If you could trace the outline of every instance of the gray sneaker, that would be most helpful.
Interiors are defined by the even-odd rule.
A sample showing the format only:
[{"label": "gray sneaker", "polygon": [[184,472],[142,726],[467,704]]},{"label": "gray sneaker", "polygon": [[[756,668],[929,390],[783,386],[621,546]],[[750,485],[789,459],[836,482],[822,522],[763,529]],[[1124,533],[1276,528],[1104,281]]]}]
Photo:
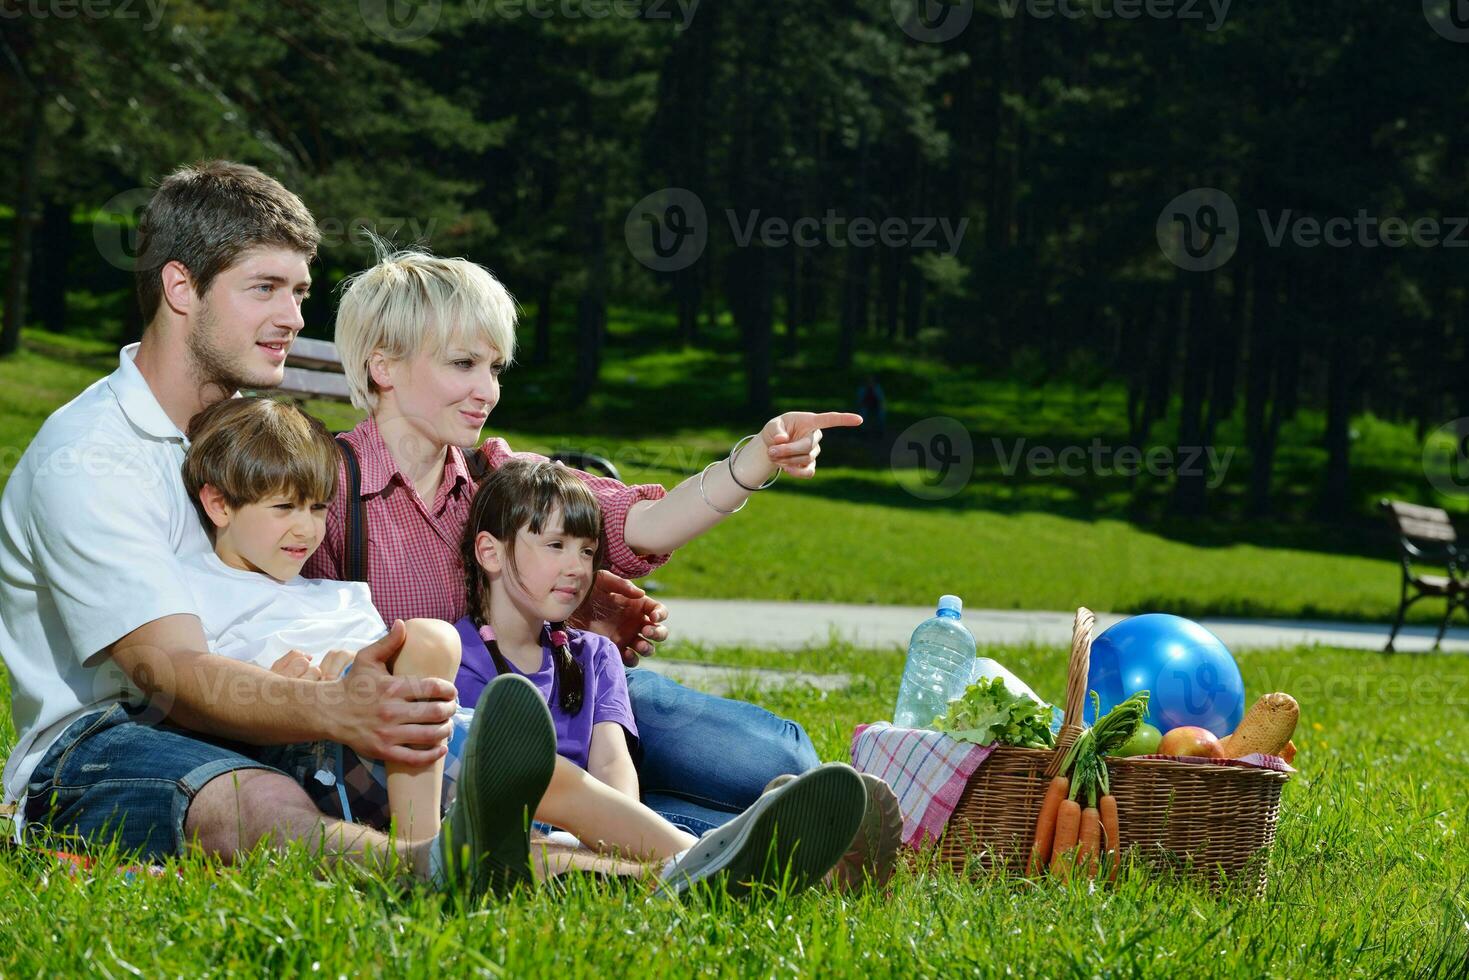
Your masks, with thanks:
[{"label": "gray sneaker", "polygon": [[487,686],[478,701],[463,752],[456,797],[432,846],[439,848],[439,884],[474,901],[487,893],[504,894],[518,885],[533,883],[529,852],[529,822],[552,778],[557,740],[551,716],[539,692],[528,680],[517,675],[501,675]]},{"label": "gray sneaker", "polygon": [[[889,785],[879,777],[868,773],[860,773],[866,792],[866,802],[862,821],[848,848],[827,877],[828,884],[840,891],[858,890],[868,884],[880,887],[886,885],[896,867],[897,857],[902,841],[902,817],[897,797]],[[766,788],[766,792],[784,785],[798,777],[786,773],[772,779]]]},{"label": "gray sneaker", "polygon": [[845,764],[828,762],[761,796],[752,806],[726,824],[709,832],[666,870],[655,896],[680,897],[696,882],[717,878],[730,896],[743,897],[756,885],[788,884],[792,893],[805,889],[829,872],[850,844],[862,819],[867,794],[857,773]]}]

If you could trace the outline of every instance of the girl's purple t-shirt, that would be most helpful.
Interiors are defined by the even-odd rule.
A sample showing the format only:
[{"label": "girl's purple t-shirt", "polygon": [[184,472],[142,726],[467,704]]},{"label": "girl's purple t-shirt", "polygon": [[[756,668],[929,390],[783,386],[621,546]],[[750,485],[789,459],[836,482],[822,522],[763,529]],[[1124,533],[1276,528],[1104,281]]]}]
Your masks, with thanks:
[{"label": "girl's purple t-shirt", "polygon": [[[567,628],[571,653],[582,665],[586,684],[581,710],[574,716],[561,711],[552,650],[543,644],[541,667],[534,672],[521,674],[532,682],[547,702],[556,731],[558,753],[583,769],[587,769],[593,729],[597,723],[616,722],[635,738],[637,731],[629,701],[624,669],[619,652],[611,640],[599,634]],[[484,688],[499,673],[487,647],[470,618],[466,616],[455,624],[461,638],[462,658],[455,682],[461,705],[470,706],[476,704]],[[508,665],[517,673],[522,673],[512,664]]]}]

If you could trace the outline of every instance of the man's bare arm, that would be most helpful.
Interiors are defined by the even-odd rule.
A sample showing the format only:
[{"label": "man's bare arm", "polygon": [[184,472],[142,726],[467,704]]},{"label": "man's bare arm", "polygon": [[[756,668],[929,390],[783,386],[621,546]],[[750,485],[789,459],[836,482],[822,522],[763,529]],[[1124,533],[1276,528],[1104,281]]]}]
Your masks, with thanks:
[{"label": "man's bare arm", "polygon": [[330,740],[345,744],[367,757],[417,766],[430,765],[444,754],[455,706],[453,685],[438,678],[393,678],[385,664],[401,647],[406,633],[397,623],[387,637],[359,651],[352,672],[331,682],[284,677],[257,666],[210,653],[197,616],[172,615],[147,623],[117,641],[108,651],[116,663],[150,699],[154,706],[177,724],[200,732],[251,744],[281,744],[300,741]]}]

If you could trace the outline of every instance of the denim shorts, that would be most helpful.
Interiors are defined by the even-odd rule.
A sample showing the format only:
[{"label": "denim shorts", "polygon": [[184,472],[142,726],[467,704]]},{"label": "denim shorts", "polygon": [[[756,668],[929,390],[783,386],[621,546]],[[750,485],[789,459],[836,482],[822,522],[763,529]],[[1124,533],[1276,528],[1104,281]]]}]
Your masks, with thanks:
[{"label": "denim shorts", "polygon": [[57,845],[54,834],[77,838],[83,847],[115,841],[120,850],[155,860],[184,852],[184,825],[190,804],[206,784],[219,777],[248,769],[279,772],[297,781],[325,814],[340,817],[340,757],[352,751],[324,742],[259,747],[215,739],[163,723],[139,720],[143,710],[119,704],[76,720],[49,749],[31,775],[24,804],[26,838]]}]

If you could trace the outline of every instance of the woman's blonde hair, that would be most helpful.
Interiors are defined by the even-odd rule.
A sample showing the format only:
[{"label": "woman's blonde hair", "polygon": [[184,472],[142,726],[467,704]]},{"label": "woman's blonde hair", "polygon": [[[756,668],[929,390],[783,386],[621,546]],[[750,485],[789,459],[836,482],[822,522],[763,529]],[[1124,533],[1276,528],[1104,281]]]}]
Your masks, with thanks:
[{"label": "woman's blonde hair", "polygon": [[427,349],[439,354],[456,342],[483,340],[491,346],[505,365],[513,359],[517,313],[514,298],[487,269],[463,258],[442,258],[419,249],[391,251],[378,241],[378,263],[345,279],[336,318],[335,340],[353,405],[368,412],[377,410],[378,393],[367,366],[375,350],[392,360],[410,358]]}]

